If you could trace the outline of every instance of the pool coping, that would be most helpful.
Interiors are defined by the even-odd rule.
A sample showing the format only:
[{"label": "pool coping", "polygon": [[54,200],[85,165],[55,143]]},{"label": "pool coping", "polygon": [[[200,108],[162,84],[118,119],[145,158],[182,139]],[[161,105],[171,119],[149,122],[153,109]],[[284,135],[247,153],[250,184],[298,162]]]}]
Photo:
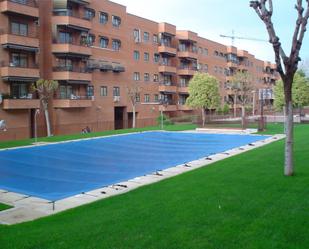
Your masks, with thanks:
[{"label": "pool coping", "polygon": [[[202,167],[205,167],[214,163],[233,156],[241,154],[246,152],[266,145],[285,138],[285,135],[281,134],[275,134],[277,135],[270,136],[262,140],[216,154],[203,158],[155,172],[150,174],[134,178],[130,180],[86,192],[53,202],[40,198],[12,192],[3,190],[0,189],[0,203],[1,203],[13,206],[14,207],[0,212],[0,224],[10,225],[33,220],[51,215],[87,204],[114,196],[126,193],[140,187],[155,183]],[[133,134],[137,133],[129,133],[130,134],[119,134],[108,136],[81,139],[51,143],[52,144],[66,143],[83,140],[88,140]],[[14,148],[1,149],[5,150],[43,146],[47,145],[33,145]],[[222,132],[220,133],[217,132],[212,134],[231,134]],[[257,134],[250,134],[250,136],[262,136]],[[154,131],[143,131],[138,133],[152,132]],[[249,134],[240,133],[237,135],[247,135]],[[206,133],[199,131],[194,131],[198,133]],[[189,131],[180,131],[184,133]],[[167,131],[170,132],[178,132],[176,131]]]}]

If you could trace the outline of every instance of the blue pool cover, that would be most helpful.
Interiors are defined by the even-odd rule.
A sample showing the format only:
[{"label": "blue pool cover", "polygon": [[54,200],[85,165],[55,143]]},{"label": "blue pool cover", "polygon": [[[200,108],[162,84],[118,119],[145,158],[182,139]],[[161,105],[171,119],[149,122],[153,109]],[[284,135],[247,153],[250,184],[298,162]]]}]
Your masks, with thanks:
[{"label": "blue pool cover", "polygon": [[205,134],[170,132],[146,132],[87,140],[17,149],[0,151],[0,189],[6,190],[42,198],[53,201],[113,184],[174,166],[182,164],[217,153],[268,138],[264,136],[236,135]]}]

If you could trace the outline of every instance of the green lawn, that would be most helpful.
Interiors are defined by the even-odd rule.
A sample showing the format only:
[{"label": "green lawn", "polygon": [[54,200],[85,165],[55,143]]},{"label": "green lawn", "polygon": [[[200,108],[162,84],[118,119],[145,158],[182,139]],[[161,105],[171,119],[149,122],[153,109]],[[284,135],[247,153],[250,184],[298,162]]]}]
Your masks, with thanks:
[{"label": "green lawn", "polygon": [[[219,249],[252,249],[263,248],[305,249],[309,248],[309,184],[309,126],[303,125],[297,125],[295,131],[295,153],[296,175],[292,177],[283,177],[283,156],[284,140],[266,146],[216,163],[211,166],[199,169],[152,185],[146,186],[131,192],[35,221],[12,226],[0,226],[0,241],[1,249],[9,248],[50,249],[93,248],[120,249],[124,248],[133,249],[193,249],[197,248],[204,249],[214,248]],[[277,133],[282,130],[282,126],[272,125],[268,127],[271,133]]]},{"label": "green lawn", "polygon": [[11,208],[10,206],[0,203],[0,211],[1,211]]},{"label": "green lawn", "polygon": [[[87,134],[80,134],[64,135],[51,137],[47,138],[48,137],[40,138],[37,140],[40,142],[55,142],[73,140],[85,138],[97,137],[104,136],[112,135],[129,133],[146,131],[155,130],[160,130],[159,126],[153,126],[149,127],[132,129],[114,130],[99,132],[95,132]],[[30,145],[35,142],[34,139],[25,139],[27,140],[10,141],[6,141],[0,142],[0,149],[7,148]],[[183,124],[185,125],[179,124],[181,125],[168,125],[164,127],[164,130],[171,131],[192,130],[196,128],[196,125],[192,124]]]}]

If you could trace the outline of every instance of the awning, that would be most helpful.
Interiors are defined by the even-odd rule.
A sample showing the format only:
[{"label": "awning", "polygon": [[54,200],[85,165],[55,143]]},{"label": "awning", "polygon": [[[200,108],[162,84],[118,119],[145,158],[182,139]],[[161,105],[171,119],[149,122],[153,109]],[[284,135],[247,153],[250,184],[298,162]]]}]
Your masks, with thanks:
[{"label": "awning", "polygon": [[116,73],[121,72],[125,72],[125,67],[120,64],[113,64],[113,72],[118,72]]},{"label": "awning", "polygon": [[32,47],[20,45],[12,44],[7,43],[9,44],[3,44],[2,47],[8,49],[13,49],[26,51],[33,52],[37,52],[40,50],[36,47]]},{"label": "awning", "polygon": [[111,63],[105,62],[99,62],[100,67],[99,65],[101,71],[112,71],[113,69],[113,65]]},{"label": "awning", "polygon": [[89,58],[90,56],[91,55],[82,54],[72,53],[68,52],[70,53],[66,53],[60,52],[62,53],[54,53],[57,57],[61,57],[72,58],[76,58],[80,59]]},{"label": "awning", "polygon": [[3,81],[12,82],[28,83],[35,82],[40,78],[36,77],[38,78],[34,77],[23,77],[13,76],[10,76],[6,77],[2,77]]},{"label": "awning", "polygon": [[88,81],[78,80],[68,80],[66,81],[59,81],[60,84],[64,84],[79,85],[88,85],[92,82]]}]

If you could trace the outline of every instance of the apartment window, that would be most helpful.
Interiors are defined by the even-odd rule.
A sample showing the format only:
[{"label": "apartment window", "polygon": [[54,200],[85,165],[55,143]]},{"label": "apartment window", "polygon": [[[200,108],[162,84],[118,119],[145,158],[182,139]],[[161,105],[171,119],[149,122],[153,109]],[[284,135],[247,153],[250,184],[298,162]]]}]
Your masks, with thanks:
[{"label": "apartment window", "polygon": [[204,70],[207,74],[208,70],[208,64],[205,64],[204,66]]},{"label": "apartment window", "polygon": [[116,96],[120,96],[120,87],[113,87],[113,96],[115,97]]},{"label": "apartment window", "polygon": [[94,96],[94,86],[87,86],[87,96],[90,97]]},{"label": "apartment window", "polygon": [[134,58],[134,60],[138,61],[140,58],[140,52],[135,50],[133,54]]},{"label": "apartment window", "polygon": [[117,16],[114,16],[113,14],[112,19],[112,25],[115,27],[119,27],[121,24],[121,18]]},{"label": "apartment window", "polygon": [[135,101],[139,103],[140,101],[140,93],[136,93],[135,100]]},{"label": "apartment window", "polygon": [[73,93],[72,86],[70,85],[60,85],[59,89],[60,95],[60,99],[65,99],[70,98]]},{"label": "apartment window", "polygon": [[144,55],[144,61],[148,62],[149,60],[149,53],[145,52]]},{"label": "apartment window", "polygon": [[100,95],[103,96],[107,96],[108,94],[107,86],[101,86],[100,91]]},{"label": "apartment window", "polygon": [[158,35],[154,34],[153,37],[153,43],[157,44],[158,42]]},{"label": "apartment window", "polygon": [[71,44],[73,41],[71,34],[67,32],[61,32],[63,31],[59,32],[58,37],[59,37],[58,42],[60,43]]},{"label": "apartment window", "polygon": [[159,102],[159,95],[157,94],[154,95],[154,100],[155,102]]},{"label": "apartment window", "polygon": [[134,41],[138,43],[138,41],[139,43],[141,39],[140,36],[140,30],[138,29],[134,29],[133,32]]},{"label": "apartment window", "polygon": [[101,37],[100,40],[100,47],[103,48],[107,48],[109,43],[109,39],[106,37]]},{"label": "apartment window", "polygon": [[154,54],[154,62],[157,63],[158,63],[160,59],[160,55],[158,54]]},{"label": "apartment window", "polygon": [[121,46],[121,41],[119,40],[114,39],[112,42],[112,49],[115,51],[119,51]]},{"label": "apartment window", "polygon": [[58,70],[65,71],[73,71],[73,63],[71,59],[65,58],[60,58],[58,61]]},{"label": "apartment window", "polygon": [[102,24],[106,24],[108,21],[108,14],[104,12],[100,12],[99,19],[100,23]]},{"label": "apartment window", "polygon": [[154,74],[153,76],[153,80],[154,82],[158,82],[159,80],[159,75],[158,74]]},{"label": "apartment window", "polygon": [[84,13],[84,18],[88,20],[92,20],[95,16],[95,10],[87,8],[85,8]]},{"label": "apartment window", "polygon": [[149,73],[145,73],[144,76],[144,81],[147,82],[150,80],[150,76]]},{"label": "apartment window", "polygon": [[140,73],[138,72],[134,72],[133,77],[134,81],[140,81]]},{"label": "apartment window", "polygon": [[187,87],[188,85],[188,79],[184,78],[180,78],[180,86],[183,87]]},{"label": "apartment window", "polygon": [[208,54],[208,49],[206,48],[204,48],[204,55],[207,56]]},{"label": "apartment window", "polygon": [[149,94],[145,94],[144,97],[144,101],[145,103],[149,103],[150,101],[150,95]]},{"label": "apartment window", "polygon": [[12,83],[11,86],[11,90],[10,90],[12,97],[17,99],[22,98],[27,98],[28,92],[28,88],[27,84]]},{"label": "apartment window", "polygon": [[89,34],[87,40],[88,38],[88,44],[89,46],[93,46],[95,42],[95,35],[93,34]]},{"label": "apartment window", "polygon": [[201,47],[199,47],[199,50],[198,50],[200,54],[203,54],[203,48]]},{"label": "apartment window", "polygon": [[11,61],[10,66],[15,67],[27,67],[28,65],[28,58],[26,54],[18,53],[12,53],[11,57]]},{"label": "apartment window", "polygon": [[28,26],[29,25],[20,23],[12,22],[11,25],[11,33],[15,35],[27,36],[28,34]]},{"label": "apartment window", "polygon": [[144,42],[148,42],[149,40],[149,33],[148,32],[144,32]]}]

